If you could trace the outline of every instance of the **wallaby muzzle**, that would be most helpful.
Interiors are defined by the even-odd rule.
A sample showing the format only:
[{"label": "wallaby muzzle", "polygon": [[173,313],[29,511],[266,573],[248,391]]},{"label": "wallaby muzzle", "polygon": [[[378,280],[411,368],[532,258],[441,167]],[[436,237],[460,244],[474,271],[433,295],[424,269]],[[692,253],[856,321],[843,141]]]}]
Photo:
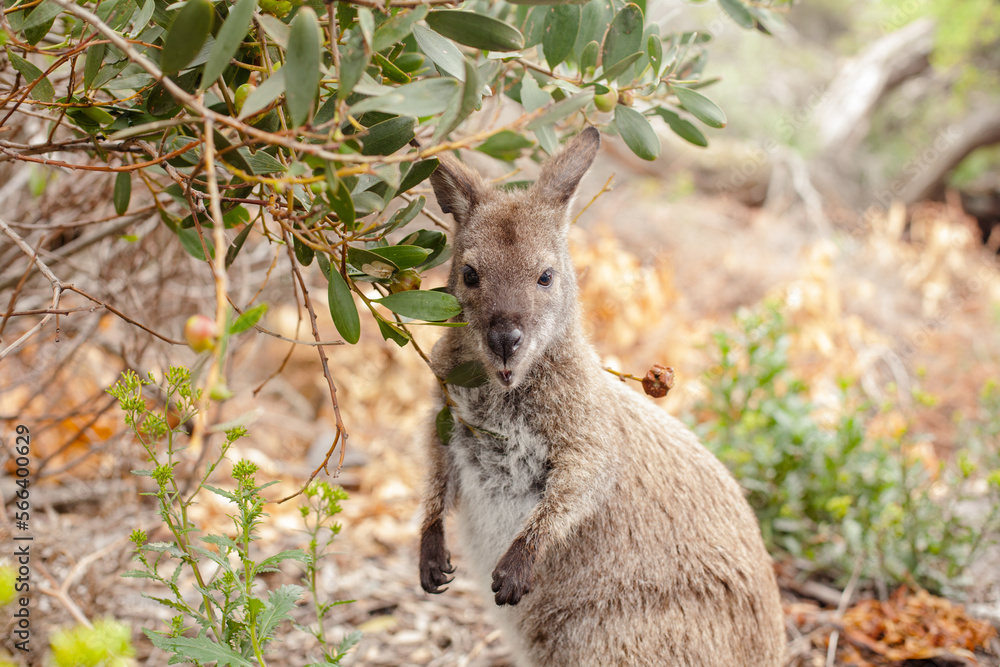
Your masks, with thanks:
[{"label": "wallaby muzzle", "polygon": [[513,372],[506,367],[523,341],[524,337],[523,333],[514,322],[506,318],[493,320],[486,334],[488,348],[501,359],[504,367],[497,372],[503,383],[509,387],[512,382]]}]

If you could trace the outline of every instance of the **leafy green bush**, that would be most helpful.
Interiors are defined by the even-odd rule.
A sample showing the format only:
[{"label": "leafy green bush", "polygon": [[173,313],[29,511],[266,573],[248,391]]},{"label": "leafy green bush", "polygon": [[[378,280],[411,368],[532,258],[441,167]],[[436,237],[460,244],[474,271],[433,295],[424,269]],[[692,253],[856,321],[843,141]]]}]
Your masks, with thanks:
[{"label": "leafy green bush", "polygon": [[[448,259],[446,234],[425,228],[386,239],[416,221],[426,200],[407,192],[423,182],[437,165],[437,153],[472,147],[504,161],[556,151],[561,134],[574,132],[585,122],[605,125],[643,159],[655,159],[662,150],[653,123],[663,123],[689,142],[708,144],[694,120],[716,129],[726,125],[724,112],[700,92],[709,35],[689,32],[664,33],[644,16],[644,2],[520,0],[524,4],[470,0],[460,9],[436,7],[440,0],[376,3],[347,1],[227,0],[103,0],[99,2],[64,0],[3,0],[11,32],[3,32],[10,76],[17,79],[12,115],[27,110],[51,119],[48,144],[7,150],[9,158],[49,163],[36,155],[59,150],[87,153],[91,167],[114,172],[114,207],[120,215],[129,211],[141,187],[141,205],[154,204],[164,225],[193,257],[204,262],[222,252],[216,275],[235,261],[254,228],[272,243],[287,244],[295,263],[306,267],[316,262],[328,280],[331,315],[345,342],[358,342],[361,324],[352,291],[370,312],[384,338],[405,346],[410,336],[400,317],[440,323],[459,312],[451,295],[419,288],[419,274]],[[722,0],[719,6],[743,28],[767,30],[775,17],[758,3]],[[466,119],[492,101],[520,111],[512,121],[483,131],[462,131]]]},{"label": "leafy green bush", "polygon": [[[172,537],[167,542],[149,542],[145,531],[135,529],[131,536],[139,566],[123,576],[153,580],[168,593],[165,597],[147,596],[177,613],[165,631],[144,630],[151,643],[174,657],[199,664],[214,662],[233,665],[266,665],[265,653],[276,638],[278,626],[289,619],[304,588],[287,584],[263,594],[257,591],[258,575],[277,571],[280,563],[290,560],[304,563],[304,580],[311,590],[317,625],[303,629],[317,637],[324,657],[314,665],[336,665],[361,636],[354,632],[335,644],[328,642],[322,621],[334,603],[324,603],[316,586],[317,565],[340,528],[332,519],[341,511],[339,501],[348,497],[344,491],[322,482],[306,488],[307,505],[300,508],[310,539],[308,550],[286,550],[260,559],[254,554],[259,525],[267,516],[262,491],[276,482],[256,484],[257,466],[243,459],[233,465],[231,477],[235,484],[231,490],[207,484],[233,443],[247,434],[242,425],[225,429],[225,442],[190,489],[174,475],[187,439],[178,436],[183,423],[195,416],[201,391],[193,389],[189,370],[172,366],[167,372],[161,389],[166,400],[161,410],[150,409],[143,395],[143,387],[155,383],[127,370],[109,392],[118,399],[127,423],[147,453],[151,466],[134,474],[152,478],[156,485],[155,495],[159,514]],[[188,511],[203,491],[218,495],[234,505],[232,535],[205,532],[193,522]],[[196,601],[184,596],[179,579],[184,572],[195,580]],[[172,408],[180,418],[178,427],[172,427],[168,412]]]},{"label": "leafy green bush", "polygon": [[998,448],[1000,393],[992,386],[983,391],[980,419],[969,421],[968,447],[957,453],[955,461],[933,470],[912,454],[917,438],[905,424],[873,437],[873,420],[891,410],[893,406],[870,407],[847,380],[841,383],[840,414],[828,423],[821,422],[807,386],[788,366],[789,333],[779,306],[771,302],[756,311],[739,314],[735,332],[716,331],[714,338],[717,362],[707,375],[708,395],[694,410],[700,422],[696,427],[707,445],[733,472],[746,491],[770,548],[808,559],[820,570],[846,577],[858,568],[862,576],[897,581],[912,579],[935,591],[962,585],[961,574],[982,545],[1000,534],[1000,454]]}]

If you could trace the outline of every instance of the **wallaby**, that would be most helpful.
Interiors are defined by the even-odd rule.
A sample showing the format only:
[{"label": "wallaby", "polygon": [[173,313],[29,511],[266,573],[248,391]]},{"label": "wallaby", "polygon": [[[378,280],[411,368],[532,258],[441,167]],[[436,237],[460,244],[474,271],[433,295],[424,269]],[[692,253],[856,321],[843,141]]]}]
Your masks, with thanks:
[{"label": "wallaby", "polygon": [[758,523],[735,480],[686,427],[602,369],[597,355],[582,332],[574,267],[568,252],[569,211],[577,186],[597,155],[601,135],[591,126],[543,165],[537,182],[527,191],[503,191],[490,187],[476,172],[447,157],[430,178],[440,207],[455,219],[449,290],[462,304],[464,327],[449,328],[433,350],[432,368],[443,379],[459,364],[477,360],[486,370],[490,381],[475,388],[448,385],[454,424],[444,444],[433,427],[429,448],[430,470],[420,550],[420,580],[425,592],[440,593],[454,571],[444,537],[444,514],[454,507],[465,561],[484,590],[494,592],[497,616],[519,666],[682,665],[749,667],[781,665],[785,643],[783,616],[771,560],[763,544]]}]

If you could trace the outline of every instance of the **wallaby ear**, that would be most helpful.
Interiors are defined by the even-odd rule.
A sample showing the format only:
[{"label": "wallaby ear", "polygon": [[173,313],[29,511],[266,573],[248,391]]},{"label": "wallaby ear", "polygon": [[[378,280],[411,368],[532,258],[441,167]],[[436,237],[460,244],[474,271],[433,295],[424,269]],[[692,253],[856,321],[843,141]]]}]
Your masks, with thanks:
[{"label": "wallaby ear", "polygon": [[593,163],[600,145],[600,132],[592,126],[585,129],[567,144],[563,150],[544,163],[535,187],[543,196],[559,204],[568,204],[575,193],[580,181]]},{"label": "wallaby ear", "polygon": [[437,201],[443,213],[451,213],[458,224],[465,224],[473,208],[481,201],[484,188],[484,184],[479,174],[449,156],[440,156],[440,164],[432,174],[430,178]]}]

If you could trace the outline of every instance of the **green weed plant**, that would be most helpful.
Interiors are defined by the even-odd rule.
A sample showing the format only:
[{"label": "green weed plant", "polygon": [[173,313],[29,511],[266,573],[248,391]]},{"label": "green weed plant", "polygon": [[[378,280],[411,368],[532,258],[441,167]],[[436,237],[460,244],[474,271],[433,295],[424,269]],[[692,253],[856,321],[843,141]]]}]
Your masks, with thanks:
[{"label": "green weed plant", "polygon": [[[843,579],[857,571],[863,578],[891,583],[914,582],[934,592],[960,593],[969,564],[1000,532],[1000,392],[993,383],[983,389],[977,413],[964,420],[960,450],[933,470],[912,454],[921,437],[908,426],[875,436],[874,419],[898,407],[891,404],[873,406],[849,379],[839,382],[840,410],[835,419],[816,419],[821,411],[811,398],[809,384],[794,372],[789,362],[790,331],[779,305],[769,302],[757,310],[738,314],[735,331],[716,331],[713,344],[715,363],[707,374],[708,396],[695,407],[696,427],[708,447],[729,467],[746,491],[770,551],[808,560],[816,570]],[[930,408],[934,398],[915,390],[915,404]]]}]

